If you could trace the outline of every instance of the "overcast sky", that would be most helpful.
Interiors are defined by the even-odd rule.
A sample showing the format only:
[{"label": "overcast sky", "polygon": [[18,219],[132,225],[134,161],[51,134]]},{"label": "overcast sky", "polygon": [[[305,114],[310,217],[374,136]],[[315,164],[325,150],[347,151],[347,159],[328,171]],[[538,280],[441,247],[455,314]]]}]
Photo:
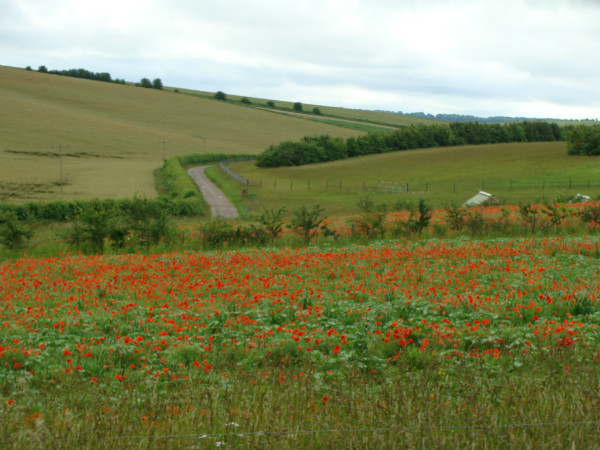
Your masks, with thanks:
[{"label": "overcast sky", "polygon": [[0,0],[0,64],[18,67],[47,65],[48,69],[84,68],[132,81],[160,78],[165,85],[271,99],[356,108],[414,112],[566,118],[600,118],[600,0],[213,0]]}]

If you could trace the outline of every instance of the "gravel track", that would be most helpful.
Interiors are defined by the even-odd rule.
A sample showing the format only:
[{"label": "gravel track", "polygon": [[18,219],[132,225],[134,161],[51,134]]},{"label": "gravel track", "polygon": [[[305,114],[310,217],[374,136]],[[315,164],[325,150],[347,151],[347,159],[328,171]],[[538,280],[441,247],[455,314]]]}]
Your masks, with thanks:
[{"label": "gravel track", "polygon": [[199,187],[206,202],[211,208],[212,217],[215,218],[219,217],[228,219],[237,218],[238,214],[237,210],[220,189],[211,181],[207,178],[204,172],[206,168],[211,167],[209,164],[205,166],[195,167],[188,170],[188,174]]}]

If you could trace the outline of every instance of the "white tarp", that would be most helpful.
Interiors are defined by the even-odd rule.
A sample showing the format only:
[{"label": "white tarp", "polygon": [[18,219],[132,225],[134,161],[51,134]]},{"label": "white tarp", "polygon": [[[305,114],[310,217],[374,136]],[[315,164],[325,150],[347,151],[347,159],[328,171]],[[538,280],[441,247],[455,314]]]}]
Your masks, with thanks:
[{"label": "white tarp", "polygon": [[487,202],[499,203],[499,201],[491,194],[483,191],[479,191],[475,196],[463,203],[462,207],[479,206]]}]

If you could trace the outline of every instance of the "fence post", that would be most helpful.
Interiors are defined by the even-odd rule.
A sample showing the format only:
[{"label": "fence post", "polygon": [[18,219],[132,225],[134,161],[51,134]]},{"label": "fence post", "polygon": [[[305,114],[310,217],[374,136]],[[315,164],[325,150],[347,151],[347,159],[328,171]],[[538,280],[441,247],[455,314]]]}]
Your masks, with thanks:
[{"label": "fence post", "polygon": [[340,185],[339,183],[340,189],[341,192],[342,188],[342,180],[340,180]]},{"label": "fence post", "polygon": [[276,190],[277,186],[277,181],[275,178],[274,183],[274,190]]},{"label": "fence post", "polygon": [[290,191],[294,190],[293,189],[293,181],[294,180],[290,179]]}]

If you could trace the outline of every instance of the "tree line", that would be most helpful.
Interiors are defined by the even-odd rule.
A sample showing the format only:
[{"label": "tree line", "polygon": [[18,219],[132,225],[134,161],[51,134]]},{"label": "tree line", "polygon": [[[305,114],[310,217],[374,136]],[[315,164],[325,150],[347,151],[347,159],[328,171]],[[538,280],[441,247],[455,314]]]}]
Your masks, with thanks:
[{"label": "tree line", "polygon": [[[88,79],[92,80],[117,83],[121,84],[125,84],[125,79],[113,79],[109,73],[105,72],[94,72],[81,68],[76,68],[65,70],[48,70],[46,66],[43,65],[38,67],[38,72],[44,73],[48,73],[57,75]],[[31,70],[31,66],[27,66],[25,70]]]},{"label": "tree line", "polygon": [[452,123],[448,125],[415,125],[385,133],[372,133],[357,137],[351,137],[345,140],[327,135],[315,136],[306,136],[299,141],[285,141],[277,145],[272,145],[258,156],[257,167],[275,167],[300,165],[337,160],[357,156],[430,147],[487,144],[499,143],[556,141],[564,139],[561,128],[555,123],[536,121],[524,121],[524,122],[505,124],[482,124],[474,122],[464,123]]},{"label": "tree line", "polygon": [[[78,78],[88,79],[98,81],[109,82],[121,84],[126,84],[125,79],[113,79],[109,73],[105,72],[94,72],[81,68],[76,68],[65,70],[50,70],[45,66],[43,65],[38,67],[38,72]],[[143,78],[135,85],[147,88],[163,89],[163,84],[161,78],[156,78],[152,81],[148,78]],[[30,66],[26,66],[26,70],[32,70]]]},{"label": "tree line", "polygon": [[568,153],[572,155],[586,155],[591,156],[596,155],[600,155],[600,125],[595,125],[591,126],[585,125],[579,125],[571,128],[570,127],[568,139]]}]

